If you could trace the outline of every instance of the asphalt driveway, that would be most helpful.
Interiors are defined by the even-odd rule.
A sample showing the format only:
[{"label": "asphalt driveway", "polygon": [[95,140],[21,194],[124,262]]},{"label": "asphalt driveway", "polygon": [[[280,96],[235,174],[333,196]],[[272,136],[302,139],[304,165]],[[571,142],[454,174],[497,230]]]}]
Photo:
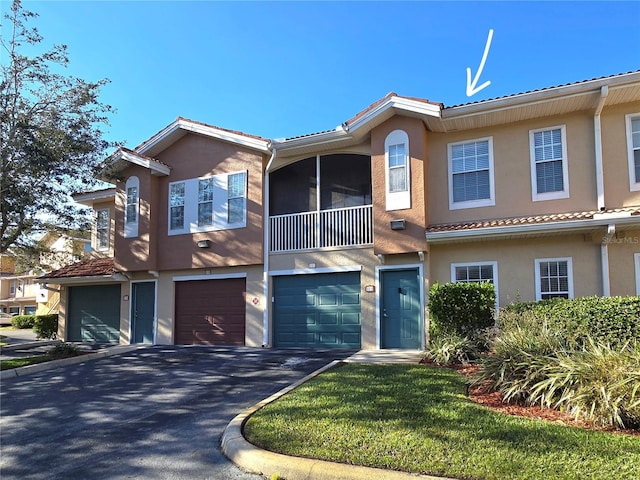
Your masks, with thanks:
[{"label": "asphalt driveway", "polygon": [[219,451],[221,434],[230,420],[241,411],[335,359],[345,358],[355,352],[343,350],[285,350],[244,348],[156,346],[85,363],[4,380],[0,386],[0,479],[11,479],[194,479],[227,479],[250,480],[262,478],[244,473],[228,461]]}]

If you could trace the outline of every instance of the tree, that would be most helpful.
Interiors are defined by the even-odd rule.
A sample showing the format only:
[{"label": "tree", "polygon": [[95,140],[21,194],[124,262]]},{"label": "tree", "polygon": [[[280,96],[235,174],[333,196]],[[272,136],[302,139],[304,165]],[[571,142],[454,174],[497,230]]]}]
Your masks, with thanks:
[{"label": "tree", "polygon": [[36,234],[55,228],[64,230],[78,227],[79,211],[71,202],[69,193],[75,190],[85,190],[94,185],[96,169],[109,143],[103,140],[102,128],[108,124],[107,115],[114,109],[98,100],[100,89],[109,81],[105,79],[93,82],[58,73],[68,66],[69,60],[66,45],[56,45],[44,53],[30,57],[20,52],[26,47],[36,46],[44,40],[36,28],[26,26],[37,14],[23,9],[20,0],[14,0],[10,10],[4,17],[0,38],[2,53],[0,88],[0,188],[1,204],[0,209],[1,231],[0,254],[10,248],[22,248],[34,242]]}]

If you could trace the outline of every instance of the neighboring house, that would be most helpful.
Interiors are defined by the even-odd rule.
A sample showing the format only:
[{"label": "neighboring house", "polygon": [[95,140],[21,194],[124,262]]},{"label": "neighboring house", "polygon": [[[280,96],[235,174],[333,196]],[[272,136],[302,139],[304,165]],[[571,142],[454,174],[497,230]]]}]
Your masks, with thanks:
[{"label": "neighboring house", "polygon": [[57,313],[59,301],[59,294],[56,289],[49,289],[35,282],[36,278],[42,274],[42,272],[60,268],[65,265],[83,259],[86,252],[90,250],[90,240],[77,237],[70,237],[56,233],[48,232],[38,241],[43,251],[39,256],[39,272],[32,271],[19,273],[16,270],[16,260],[11,254],[4,254],[0,256],[2,260],[2,270],[0,274],[0,311],[14,315],[42,314]]},{"label": "neighboring house", "polygon": [[389,94],[335,129],[288,139],[269,140],[180,118],[133,150],[121,148],[106,160],[102,178],[114,182],[114,189],[76,195],[76,200],[95,209],[94,253],[102,257],[45,275],[39,281],[61,286],[61,336],[69,340],[94,340],[126,343],[259,345],[282,347],[422,348],[426,342],[429,286],[438,281],[489,281],[495,284],[499,305],[551,297],[640,295],[640,71],[450,107],[421,99]]}]

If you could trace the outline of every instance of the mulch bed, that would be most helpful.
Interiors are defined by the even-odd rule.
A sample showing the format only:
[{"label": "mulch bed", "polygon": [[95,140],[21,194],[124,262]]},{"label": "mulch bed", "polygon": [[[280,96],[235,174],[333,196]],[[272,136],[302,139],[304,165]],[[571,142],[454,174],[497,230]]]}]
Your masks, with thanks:
[{"label": "mulch bed", "polygon": [[[634,430],[624,430],[612,428],[598,427],[586,421],[575,419],[573,416],[555,409],[532,405],[526,405],[505,403],[500,392],[496,391],[491,391],[486,385],[479,384],[473,385],[469,388],[469,398],[475,402],[493,410],[504,414],[548,421],[565,425],[587,429],[596,430],[629,435],[640,437],[640,431]],[[474,379],[477,375],[481,367],[475,364],[468,365],[455,365],[441,368],[450,368],[460,373],[470,379]],[[421,363],[432,366],[438,367],[440,366],[423,359]]]}]

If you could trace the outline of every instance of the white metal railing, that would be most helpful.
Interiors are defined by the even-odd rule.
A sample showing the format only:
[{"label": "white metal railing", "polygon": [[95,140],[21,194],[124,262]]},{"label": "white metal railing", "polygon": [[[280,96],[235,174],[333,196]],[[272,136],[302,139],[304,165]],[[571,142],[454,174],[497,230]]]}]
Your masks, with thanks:
[{"label": "white metal railing", "polygon": [[281,215],[270,217],[270,252],[282,252],[330,247],[341,247],[367,245],[373,243],[373,228],[372,205]]}]

